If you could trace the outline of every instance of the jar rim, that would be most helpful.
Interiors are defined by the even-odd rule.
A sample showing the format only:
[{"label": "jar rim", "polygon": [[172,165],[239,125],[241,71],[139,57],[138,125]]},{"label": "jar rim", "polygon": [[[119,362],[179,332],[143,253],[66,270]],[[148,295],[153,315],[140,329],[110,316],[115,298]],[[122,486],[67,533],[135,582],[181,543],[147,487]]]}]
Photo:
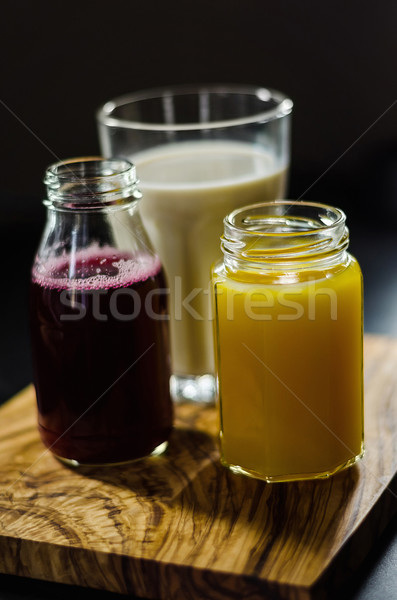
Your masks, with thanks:
[{"label": "jar rim", "polygon": [[234,265],[249,264],[254,268],[260,267],[266,264],[281,265],[287,269],[295,265],[316,261],[324,261],[345,251],[349,242],[349,234],[346,224],[346,214],[340,209],[324,204],[299,200],[277,200],[238,208],[224,218],[224,233],[221,239],[221,247],[227,262]]},{"label": "jar rim", "polygon": [[[285,236],[305,234],[332,228],[338,227],[346,222],[346,214],[341,209],[326,204],[306,201],[302,200],[280,200],[271,201],[253,204],[238,208],[227,215],[224,219],[225,228],[229,226],[238,231],[258,236]],[[333,222],[319,222],[317,227],[314,221],[312,226],[305,229],[299,226],[299,229],[288,231],[272,231],[269,227],[269,225],[278,225],[269,219],[276,217],[281,218],[294,215],[289,212],[293,208],[299,209],[319,210],[323,210],[329,219],[333,216]],[[255,217],[251,220],[251,227],[255,226],[254,219],[258,220],[259,224],[263,221],[267,223],[268,229],[263,231],[259,229],[250,229],[247,227],[249,214],[253,212],[260,214],[262,210],[265,214],[259,218]],[[284,208],[287,209],[282,212],[279,210]],[[271,213],[275,210],[275,214]]]},{"label": "jar rim", "polygon": [[[156,131],[192,131],[196,130],[226,128],[260,122],[266,122],[275,120],[290,114],[294,105],[291,99],[283,93],[273,89],[258,86],[238,84],[192,84],[190,85],[177,85],[165,87],[150,88],[117,97],[107,102],[97,110],[97,121],[103,125],[130,129]],[[191,95],[202,95],[245,95],[255,97],[264,103],[272,101],[273,106],[250,112],[245,116],[227,119],[205,120],[199,122],[159,123],[142,120],[128,119],[115,116],[114,112],[120,107],[149,100],[164,99],[176,96]]]}]

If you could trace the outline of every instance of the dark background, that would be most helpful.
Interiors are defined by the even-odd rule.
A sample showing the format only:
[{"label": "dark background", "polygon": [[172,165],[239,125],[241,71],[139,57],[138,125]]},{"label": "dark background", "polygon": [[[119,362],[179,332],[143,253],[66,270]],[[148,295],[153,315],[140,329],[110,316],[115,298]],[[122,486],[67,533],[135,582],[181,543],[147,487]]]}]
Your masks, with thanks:
[{"label": "dark background", "polygon": [[[332,2],[311,0],[201,0],[197,2],[173,0],[53,1],[2,0],[0,45],[2,58],[0,119],[4,153],[0,190],[14,194],[41,195],[43,170],[54,160],[98,152],[94,113],[99,106],[112,97],[142,88],[169,84],[206,82],[247,83],[273,87],[289,95],[295,103],[293,121],[291,195],[330,200],[352,211],[358,218],[381,193],[396,217],[397,209],[391,197],[396,193],[392,172],[397,165],[397,106],[389,108],[397,98],[397,79],[395,72],[397,53],[397,3],[393,0],[336,0]],[[304,191],[336,161],[338,161],[308,193]]]},{"label": "dark background", "polygon": [[[326,0],[220,0],[180,1],[140,0],[86,1],[1,0],[0,126],[2,149],[0,181],[0,235],[2,267],[0,362],[0,400],[6,398],[31,379],[27,326],[27,288],[30,267],[44,221],[42,177],[47,166],[58,159],[99,153],[94,112],[101,104],[115,96],[143,88],[171,84],[209,82],[258,84],[281,90],[293,99],[292,158],[289,197],[321,201],[339,206],[347,212],[351,233],[351,248],[361,262],[366,280],[366,330],[397,333],[397,326],[392,299],[397,297],[395,247],[390,246],[397,224],[397,102],[397,78],[395,72],[397,57],[397,3],[393,0]],[[373,277],[383,271],[386,290],[381,292]]]},{"label": "dark background", "polygon": [[289,196],[338,205],[346,211],[351,232],[351,248],[361,262],[365,278],[366,330],[397,334],[397,269],[395,235],[397,224],[397,3],[393,0],[326,0],[202,0],[194,2],[175,0],[51,1],[1,0],[0,126],[2,149],[0,181],[0,235],[2,267],[0,362],[0,401],[31,380],[27,325],[27,289],[30,267],[44,221],[42,177],[47,166],[58,159],[99,153],[94,112],[101,104],[115,96],[143,88],[171,84],[209,82],[258,84],[281,90],[293,99],[292,157]]},{"label": "dark background", "polygon": [[[47,166],[62,158],[99,153],[94,111],[112,97],[147,87],[172,84],[217,82],[254,84],[277,88],[293,98],[292,159],[289,196],[338,205],[346,211],[351,233],[351,247],[362,265],[365,282],[365,331],[397,335],[397,29],[397,2],[393,0],[195,0],[115,0],[107,2],[100,0],[0,0],[0,124],[1,142],[0,201],[1,286],[0,303],[0,401],[5,400],[31,380],[27,309],[29,270],[44,221],[42,177]],[[392,574],[397,540],[384,557],[384,545],[374,550],[377,567],[361,570],[358,598],[397,598],[397,578]],[[19,598],[22,592],[42,598],[43,589],[2,577],[0,598]],[[61,594],[47,587],[46,598]]]}]

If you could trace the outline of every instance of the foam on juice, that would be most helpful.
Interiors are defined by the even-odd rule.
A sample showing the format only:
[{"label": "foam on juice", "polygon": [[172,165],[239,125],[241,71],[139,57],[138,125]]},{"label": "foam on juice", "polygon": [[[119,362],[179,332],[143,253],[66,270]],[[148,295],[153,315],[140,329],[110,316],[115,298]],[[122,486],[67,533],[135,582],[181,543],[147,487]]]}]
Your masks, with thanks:
[{"label": "foam on juice", "polygon": [[161,268],[161,264],[157,255],[142,254],[132,255],[128,253],[123,253],[108,246],[100,247],[93,243],[90,247],[76,252],[71,262],[71,256],[66,254],[59,257],[49,259],[45,262],[33,265],[32,280],[39,285],[46,288],[59,289],[93,290],[126,287],[138,282],[143,281],[158,274]]}]

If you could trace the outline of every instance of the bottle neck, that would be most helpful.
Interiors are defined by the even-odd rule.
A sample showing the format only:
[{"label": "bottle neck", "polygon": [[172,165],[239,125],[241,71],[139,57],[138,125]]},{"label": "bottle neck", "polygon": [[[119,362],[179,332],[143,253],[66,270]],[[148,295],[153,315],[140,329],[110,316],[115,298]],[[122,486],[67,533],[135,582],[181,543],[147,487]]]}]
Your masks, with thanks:
[{"label": "bottle neck", "polygon": [[49,208],[67,211],[103,211],[115,210],[129,206],[141,198],[141,194],[137,187],[136,171],[134,165],[127,160],[117,159],[105,159],[98,157],[72,159],[56,163],[47,169],[44,181],[47,187],[47,199],[43,203]]},{"label": "bottle neck", "polygon": [[224,234],[221,239],[221,247],[224,254],[225,267],[230,271],[279,272],[287,273],[295,271],[331,268],[346,261],[349,238],[345,215],[341,210],[325,205],[299,201],[275,201],[237,209],[224,219]]},{"label": "bottle neck", "polygon": [[46,172],[45,181],[47,185],[48,199],[44,203],[48,209],[46,226],[42,236],[37,255],[37,261],[48,265],[52,259],[62,257],[73,262],[78,253],[108,247],[117,252],[137,256],[152,255],[153,251],[140,217],[138,200],[142,197],[136,186],[137,182],[135,168],[130,162],[116,159],[83,158],[58,163],[50,167]]}]

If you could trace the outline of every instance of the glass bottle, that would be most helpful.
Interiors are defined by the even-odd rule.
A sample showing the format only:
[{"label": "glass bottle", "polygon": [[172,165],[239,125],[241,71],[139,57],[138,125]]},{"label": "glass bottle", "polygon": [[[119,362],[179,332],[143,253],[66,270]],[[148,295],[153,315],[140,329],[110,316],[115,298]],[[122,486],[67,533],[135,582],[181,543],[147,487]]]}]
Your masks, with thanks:
[{"label": "glass bottle", "polygon": [[349,236],[343,212],[337,208],[305,202],[276,201],[237,209],[225,218],[222,244],[224,260],[214,266],[212,279],[215,309],[215,332],[219,397],[221,462],[233,471],[268,481],[285,481],[326,477],[354,463],[363,454],[363,299],[361,270],[356,260],[348,252]]},{"label": "glass bottle", "polygon": [[71,465],[90,464],[100,465],[121,463],[164,451],[172,426],[173,412],[169,391],[170,366],[168,328],[167,291],[159,258],[153,251],[142,224],[138,207],[141,195],[137,188],[135,168],[129,161],[95,158],[79,158],[54,164],[48,168],[45,178],[48,197],[44,202],[47,209],[47,222],[33,266],[30,299],[33,366],[38,408],[39,431],[44,444],[59,458]]}]

